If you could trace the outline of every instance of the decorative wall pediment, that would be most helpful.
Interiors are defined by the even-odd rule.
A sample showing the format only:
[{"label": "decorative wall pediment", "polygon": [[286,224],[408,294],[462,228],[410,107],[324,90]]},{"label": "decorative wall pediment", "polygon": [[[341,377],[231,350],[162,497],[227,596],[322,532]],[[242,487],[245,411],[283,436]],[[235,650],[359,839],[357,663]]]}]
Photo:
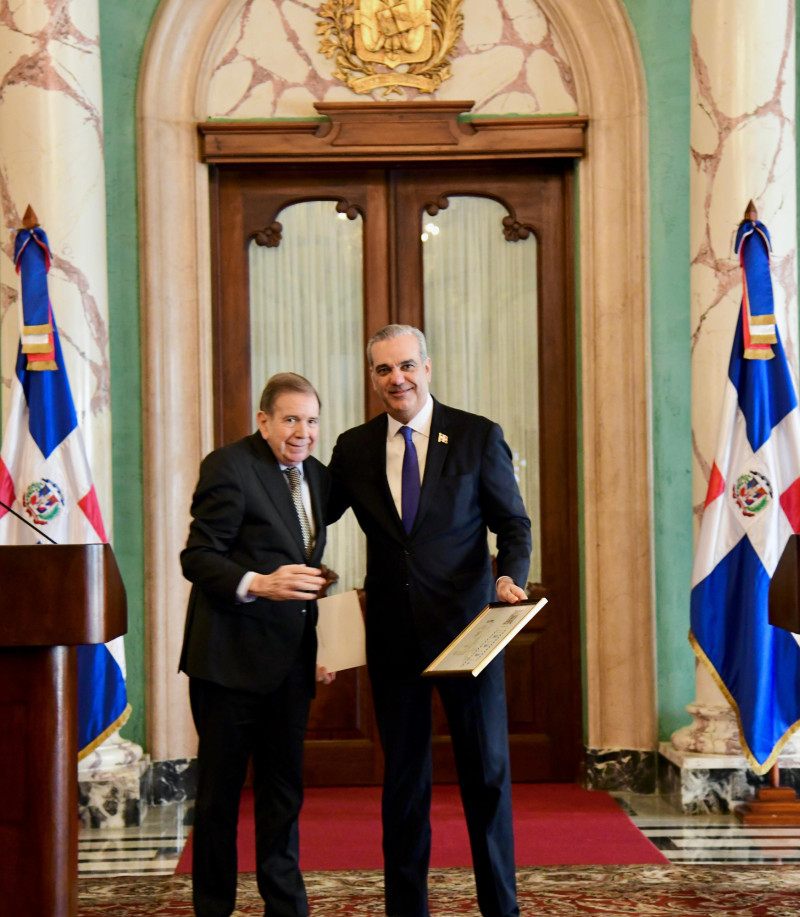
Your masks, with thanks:
[{"label": "decorative wall pediment", "polygon": [[585,153],[586,116],[465,119],[474,105],[471,101],[457,102],[430,101],[426,102],[393,102],[315,103],[314,107],[325,120],[312,119],[259,122],[204,121],[198,124],[201,159],[208,163],[268,161],[303,161],[407,159],[432,160],[456,156],[468,159],[500,159],[554,156],[579,157]]}]

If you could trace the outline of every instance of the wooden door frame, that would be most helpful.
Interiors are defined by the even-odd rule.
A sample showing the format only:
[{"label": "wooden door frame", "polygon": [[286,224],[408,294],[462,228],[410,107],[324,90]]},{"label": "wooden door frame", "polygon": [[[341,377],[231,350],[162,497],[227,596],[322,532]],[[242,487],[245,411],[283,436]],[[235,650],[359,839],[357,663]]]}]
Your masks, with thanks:
[{"label": "wooden door frame", "polygon": [[[518,779],[554,779],[548,750],[551,736],[563,765],[565,779],[576,779],[582,752],[578,531],[573,199],[570,160],[583,155],[586,118],[542,119],[507,119],[482,132],[459,119],[472,104],[424,102],[415,104],[373,103],[316,106],[328,114],[329,122],[199,125],[204,157],[210,164],[212,250],[215,419],[216,446],[251,431],[251,386],[241,384],[250,366],[249,335],[241,332],[223,359],[220,348],[226,328],[249,328],[248,245],[258,229],[265,235],[283,206],[322,196],[359,208],[365,218],[364,233],[371,232],[368,196],[385,216],[386,201],[370,190],[372,170],[423,168],[447,189],[469,184],[477,193],[483,184],[464,178],[464,166],[486,173],[502,186],[505,175],[493,167],[501,160],[509,173],[531,172],[531,195],[543,179],[550,189],[541,202],[521,198],[515,190],[516,206],[503,199],[511,219],[539,237],[540,313],[546,303],[559,302],[558,322],[539,321],[539,362],[543,378],[564,377],[558,396],[562,410],[545,412],[545,385],[541,385],[541,464],[547,481],[559,483],[543,493],[542,512],[552,528],[543,557],[543,583],[530,584],[537,598],[546,593],[559,612],[547,611],[528,636],[531,645],[551,617],[559,626],[548,638],[564,657],[564,675],[550,686],[537,685],[538,693],[556,690],[562,702],[561,717],[548,716],[542,735],[519,736],[518,748],[512,740],[512,756],[519,755]],[[382,287],[370,293],[392,258],[391,253],[380,271],[366,261],[364,269],[365,333],[368,338],[386,319],[372,320],[373,314],[421,326],[420,316],[409,306],[407,293],[396,297]],[[526,653],[531,665],[539,647],[525,645],[509,663],[519,667]],[[450,779],[454,773],[447,748],[437,768]],[[383,409],[368,397],[373,390],[367,379],[367,418]],[[541,762],[531,770],[529,748],[542,746]],[[386,253],[386,238],[365,248],[370,252]],[[516,140],[513,152],[499,143],[509,131]],[[562,558],[567,570],[556,576],[556,558]],[[545,200],[549,232],[541,229]],[[301,151],[290,152],[302,136]],[[260,165],[274,166],[266,177]],[[380,307],[370,309],[373,294]],[[314,747],[306,757],[313,766]],[[398,135],[407,142],[398,148]],[[413,233],[404,244],[413,245]]]}]

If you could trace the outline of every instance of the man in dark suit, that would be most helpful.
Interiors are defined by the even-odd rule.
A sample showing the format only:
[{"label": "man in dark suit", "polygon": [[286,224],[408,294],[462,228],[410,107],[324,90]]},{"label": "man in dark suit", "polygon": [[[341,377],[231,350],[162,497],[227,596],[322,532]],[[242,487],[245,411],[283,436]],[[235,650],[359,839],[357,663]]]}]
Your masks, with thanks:
[{"label": "man in dark suit", "polygon": [[315,689],[317,595],[326,582],[319,567],[325,543],[324,512],[329,490],[328,470],[310,455],[317,439],[320,403],[316,391],[306,379],[290,372],[271,377],[265,388],[257,416],[258,432],[210,453],[203,461],[191,508],[193,519],[181,562],[184,575],[192,582],[180,667],[189,677],[191,709],[198,734],[198,783],[193,832],[193,902],[197,917],[228,917],[235,908],[237,873],[236,838],[240,795],[251,755],[253,764],[258,886],[269,917],[305,917],[309,907],[299,866],[298,818],[302,802],[302,753],[309,708]]},{"label": "man in dark suit", "polygon": [[[367,537],[366,612],[367,658],[385,765],[382,809],[386,912],[391,917],[428,917],[427,878],[430,850],[432,687],[438,688],[448,718],[472,852],[479,906],[484,917],[514,917],[519,914],[516,892],[503,657],[499,656],[475,679],[420,678],[422,671],[489,601],[523,601],[531,548],[530,525],[516,482],[510,453],[499,427],[487,419],[439,404],[429,394],[431,364],[422,332],[407,325],[389,325],[371,338],[367,350],[372,383],[388,412],[339,436],[329,467],[332,477],[329,524],[351,506]],[[487,542],[487,527],[497,534],[497,581],[493,573]]]}]

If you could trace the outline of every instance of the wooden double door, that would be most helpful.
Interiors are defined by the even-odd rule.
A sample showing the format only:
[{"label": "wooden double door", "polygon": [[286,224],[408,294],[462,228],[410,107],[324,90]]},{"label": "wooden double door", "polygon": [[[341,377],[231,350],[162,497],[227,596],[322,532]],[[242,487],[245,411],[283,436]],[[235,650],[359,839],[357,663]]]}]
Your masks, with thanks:
[{"label": "wooden double door", "polygon": [[[433,363],[432,393],[446,403],[489,415],[515,407],[504,427],[507,441],[535,414],[529,446],[511,446],[529,497],[536,551],[528,588],[532,598],[547,597],[545,609],[505,652],[513,780],[520,781],[574,780],[582,752],[579,590],[578,576],[572,160],[542,159],[496,165],[472,162],[335,165],[220,165],[211,167],[211,208],[213,241],[215,422],[217,443],[230,442],[254,429],[254,387],[250,378],[261,357],[254,342],[254,298],[267,298],[261,308],[274,320],[304,309],[310,322],[330,322],[339,308],[358,320],[347,365],[363,361],[364,343],[378,328],[390,322],[409,323],[427,331]],[[295,207],[319,202],[360,226],[355,289],[343,305],[301,302],[309,296],[289,289],[272,301],[269,263],[260,293],[251,277],[257,248],[281,250]],[[361,785],[381,782],[382,764],[366,668],[341,672],[333,685],[321,688],[312,709],[306,752],[307,785]],[[283,272],[280,288],[313,271],[330,274],[340,259],[308,228],[309,250]],[[357,423],[381,411],[364,363],[357,397],[341,389],[323,392],[323,423],[330,399],[350,398]],[[434,713],[434,769],[437,782],[456,780],[445,717],[437,701]],[[522,279],[511,278],[518,268],[505,261],[505,246],[527,246]],[[439,228],[451,247],[432,264],[425,243]],[[318,383],[316,363],[308,373],[296,365],[267,366],[267,371],[295,369]],[[479,404],[462,402],[471,385]],[[489,222],[487,243],[477,237]],[[472,328],[468,340],[458,345],[466,327]],[[336,333],[324,332],[334,349]]]}]

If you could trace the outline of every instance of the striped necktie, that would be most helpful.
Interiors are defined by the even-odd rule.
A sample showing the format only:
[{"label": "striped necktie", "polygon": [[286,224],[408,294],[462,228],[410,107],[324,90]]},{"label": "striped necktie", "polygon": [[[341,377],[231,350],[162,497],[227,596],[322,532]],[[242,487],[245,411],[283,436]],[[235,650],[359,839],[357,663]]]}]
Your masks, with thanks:
[{"label": "striped necktie", "polygon": [[313,550],[313,541],[309,521],[305,509],[302,498],[301,478],[299,469],[295,466],[284,469],[288,480],[302,535],[306,558],[309,561]]}]

